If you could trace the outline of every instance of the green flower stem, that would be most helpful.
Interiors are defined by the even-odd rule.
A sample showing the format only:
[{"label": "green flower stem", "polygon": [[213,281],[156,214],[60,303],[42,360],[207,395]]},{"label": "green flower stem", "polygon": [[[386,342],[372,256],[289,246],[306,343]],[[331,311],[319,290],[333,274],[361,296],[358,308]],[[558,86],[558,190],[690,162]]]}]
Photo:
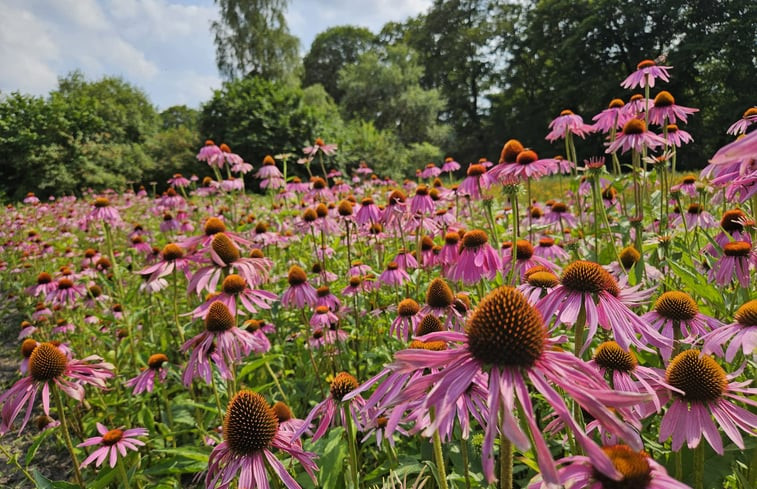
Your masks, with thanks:
[{"label": "green flower stem", "polygon": [[121,457],[117,458],[117,468],[120,477],[123,483],[123,487],[126,489],[129,489],[130,487],[129,479]]},{"label": "green flower stem", "polygon": [[166,385],[161,383],[159,387],[164,406],[166,413],[167,422],[172,435],[172,445],[175,449],[176,445],[176,437],[175,433],[173,416],[170,403],[168,398],[167,387]]},{"label": "green flower stem", "polygon": [[8,461],[13,463],[19,471],[20,471],[24,474],[26,478],[30,480],[32,484],[36,484],[35,480],[29,472],[20,465],[16,457],[12,456],[12,454],[8,451],[6,449],[1,443],[0,445],[0,452],[2,452],[8,460]]},{"label": "green flower stem", "polygon": [[513,484],[512,472],[513,466],[513,449],[511,441],[502,433],[500,435],[500,478],[499,485],[500,489],[513,489]]},{"label": "green flower stem", "polygon": [[179,319],[178,304],[178,271],[175,265],[172,275],[173,295],[172,299],[173,305],[173,313],[174,319],[179,337],[180,342],[180,346],[185,343],[185,338],[183,328],[180,323]]},{"label": "green flower stem", "polygon": [[464,472],[465,485],[466,489],[471,489],[471,484],[469,466],[469,461],[468,446],[467,439],[461,436],[460,443],[460,447],[462,459],[463,468]]},{"label": "green flower stem", "polygon": [[693,451],[694,482],[694,489],[704,489],[704,471],[705,455],[704,450],[705,444],[702,440],[698,445]]},{"label": "green flower stem", "polygon": [[518,211],[518,200],[517,195],[514,194],[510,197],[513,205],[513,238],[511,248],[511,258],[512,256],[510,275],[511,273],[510,281],[514,287],[516,280],[516,274],[515,272],[517,260],[517,248],[516,244],[519,236],[518,223],[519,212]]},{"label": "green flower stem", "polygon": [[349,403],[347,402],[342,404],[342,407],[346,423],[349,451],[350,463],[350,470],[353,488],[354,489],[359,489],[359,468],[354,426],[349,408]]},{"label": "green flower stem", "polygon": [[215,378],[214,372],[211,371],[211,386],[213,391],[216,404],[220,418],[222,422],[225,416],[225,410],[223,409],[219,394],[216,383]]},{"label": "green flower stem", "polygon": [[79,486],[83,489],[86,489],[80,471],[80,464],[76,455],[73,444],[71,440],[68,424],[66,417],[62,399],[61,396],[60,391],[54,384],[50,386],[53,391],[57,410],[61,423],[63,429],[64,439],[72,460],[76,480]]},{"label": "green flower stem", "polygon": [[[440,436],[437,429],[433,434],[433,447],[435,462],[437,467],[439,478],[439,489],[448,489],[446,472]],[[433,414],[432,419],[433,421]]]}]

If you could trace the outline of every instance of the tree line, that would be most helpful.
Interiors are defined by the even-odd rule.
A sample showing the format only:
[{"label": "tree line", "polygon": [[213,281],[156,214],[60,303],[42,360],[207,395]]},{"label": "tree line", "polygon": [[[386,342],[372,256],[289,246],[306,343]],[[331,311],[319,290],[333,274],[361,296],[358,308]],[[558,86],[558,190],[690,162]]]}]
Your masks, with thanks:
[{"label": "tree line", "polygon": [[[395,177],[410,175],[414,169],[450,155],[462,163],[496,157],[505,139],[516,138],[548,157],[562,150],[544,140],[547,124],[565,108],[579,114],[588,122],[614,98],[628,99],[631,95],[618,85],[642,60],[658,58],[674,68],[671,82],[665,86],[680,104],[701,109],[685,128],[696,140],[679,153],[679,168],[701,168],[717,147],[729,141],[724,129],[755,102],[752,86],[757,75],[757,4],[747,0],[695,1],[653,0],[534,0],[524,1],[436,0],[426,12],[402,22],[389,22],[379,32],[348,25],[329,28],[318,34],[304,57],[299,56],[299,40],[288,31],[284,16],[286,0],[216,0],[221,16],[211,27],[215,38],[218,69],[227,81],[197,110],[181,106],[158,112],[141,90],[114,76],[91,82],[77,72],[60,79],[59,87],[44,98],[15,93],[0,95],[0,192],[17,200],[28,191],[60,195],[88,186],[101,187],[164,181],[174,172],[198,173],[204,170],[191,157],[207,137],[225,143],[251,163],[258,164],[267,153],[301,154],[301,148],[319,137],[341,148],[330,164],[346,170],[364,159],[380,173]],[[580,148],[586,157],[603,152],[603,139],[592,135]]]}]

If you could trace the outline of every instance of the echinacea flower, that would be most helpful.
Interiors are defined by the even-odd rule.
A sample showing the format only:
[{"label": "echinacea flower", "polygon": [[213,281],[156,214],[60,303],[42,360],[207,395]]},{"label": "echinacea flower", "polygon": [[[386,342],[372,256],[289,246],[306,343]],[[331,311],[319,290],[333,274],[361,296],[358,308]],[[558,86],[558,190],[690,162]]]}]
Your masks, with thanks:
[{"label": "echinacea flower", "polygon": [[312,442],[316,441],[323,436],[334,421],[339,410],[341,426],[348,426],[346,416],[351,416],[353,422],[357,422],[359,409],[363,406],[364,401],[360,395],[352,397],[348,401],[343,398],[358,387],[358,382],[356,378],[347,372],[339,372],[331,382],[329,395],[320,403],[313,408],[305,419],[303,425],[292,437],[296,439],[302,436],[316,417],[321,416],[321,420],[312,437]]},{"label": "echinacea flower", "polygon": [[168,243],[160,253],[160,261],[138,272],[136,272],[146,278],[148,282],[152,283],[172,273],[176,270],[182,271],[184,275],[188,277],[191,259],[186,257],[184,250],[181,246],[173,243]]},{"label": "echinacea flower", "polygon": [[614,130],[621,129],[631,116],[622,110],[625,104],[622,99],[614,99],[607,105],[609,106],[591,119],[595,122],[592,129],[606,134]]},{"label": "echinacea flower", "polygon": [[[613,276],[597,263],[578,260],[564,268],[560,280],[560,285],[556,287],[537,303],[536,307],[548,322],[554,315],[555,321],[553,328],[561,324],[574,325],[577,321],[581,311],[585,311],[585,321],[588,328],[588,334],[580,351],[585,351],[595,334],[599,325],[606,329],[612,329],[615,341],[625,350],[632,344],[641,349],[650,351],[648,343],[658,347],[667,347],[672,342],[658,333],[644,320],[631,311],[625,301],[635,304],[641,301],[643,295],[635,288],[630,289],[622,288]],[[637,334],[641,335],[642,339],[637,338]]]},{"label": "echinacea flower", "polygon": [[143,370],[140,374],[126,382],[125,386],[133,388],[132,395],[138,395],[143,392],[153,392],[155,380],[156,376],[161,383],[165,382],[167,375],[167,370],[163,367],[164,363],[168,362],[168,358],[165,354],[159,353],[150,356],[147,361],[148,367]]},{"label": "echinacea flower", "polygon": [[446,157],[442,166],[441,171],[443,173],[451,173],[456,171],[461,168],[460,164],[451,157]]},{"label": "echinacea flower", "polygon": [[584,139],[586,135],[594,131],[591,125],[585,124],[582,117],[566,109],[561,112],[559,116],[551,121],[549,125],[550,131],[545,139],[551,142],[554,142],[560,139],[564,139],[568,133],[577,135]]},{"label": "echinacea flower", "polygon": [[493,176],[489,173],[484,165],[478,164],[471,164],[467,170],[466,177],[460,184],[458,187],[458,193],[461,195],[467,195],[473,200],[478,201],[483,197],[483,191],[489,188],[495,180]]},{"label": "echinacea flower", "polygon": [[424,179],[431,179],[436,177],[440,175],[442,171],[433,163],[428,163],[420,173],[420,177]]},{"label": "echinacea flower", "polygon": [[666,129],[665,133],[661,136],[671,145],[675,145],[677,147],[681,147],[682,144],[687,144],[693,141],[691,134],[681,129],[675,124],[668,124],[665,129]]},{"label": "echinacea flower", "polygon": [[127,453],[127,449],[137,451],[139,446],[145,446],[144,442],[135,437],[148,435],[148,430],[144,428],[135,428],[124,430],[119,428],[110,430],[102,424],[98,422],[96,425],[97,429],[101,436],[92,437],[77,445],[79,447],[86,447],[100,445],[79,466],[83,468],[93,462],[97,468],[108,458],[110,468],[115,467],[118,459],[119,454],[124,458]]},{"label": "echinacea flower", "polygon": [[496,276],[497,271],[501,269],[501,260],[498,254],[488,242],[488,236],[483,230],[470,230],[464,234],[460,247],[461,249],[458,261],[449,270],[447,277],[452,280],[461,280],[464,284],[469,285],[477,283],[484,277],[491,280]]},{"label": "echinacea flower", "polygon": [[687,122],[687,116],[697,112],[700,109],[686,107],[675,104],[675,99],[670,92],[663,90],[658,93],[654,99],[654,106],[649,111],[649,122],[661,126],[665,124],[674,124],[679,121]]},{"label": "echinacea flower", "polygon": [[[559,467],[557,471],[559,484],[567,489],[617,489],[621,488],[636,489],[690,489],[690,487],[667,474],[665,468],[651,458],[646,452],[635,450],[625,445],[612,445],[602,447],[602,451],[609,457],[621,477],[617,479],[608,477],[597,470],[590,457],[578,455],[562,458],[556,462]],[[549,489],[553,486],[543,481],[542,476],[538,476],[528,485],[528,489]]]},{"label": "echinacea flower", "polygon": [[[517,240],[515,247],[515,264],[514,269],[516,274],[521,278],[525,278],[526,271],[536,266],[542,266],[553,272],[559,272],[559,268],[548,260],[536,254],[534,248],[530,242],[526,240]],[[502,255],[502,268],[504,276],[508,276],[513,266],[513,262],[512,258],[513,248],[511,242],[509,248],[503,250]]]},{"label": "echinacea flower", "polygon": [[308,283],[305,271],[297,265],[293,265],[288,272],[288,279],[289,287],[283,291],[281,298],[281,304],[285,307],[294,307],[301,309],[306,305],[313,307],[316,303],[317,298],[316,289]]},{"label": "echinacea flower", "polygon": [[734,404],[733,400],[740,401],[753,406],[757,406],[757,402],[745,396],[753,396],[757,394],[757,389],[745,387],[752,381],[738,382],[731,382],[737,374],[727,375],[721,366],[710,356],[701,354],[699,350],[691,349],[678,354],[667,367],[666,382],[685,394],[673,393],[673,402],[663,417],[660,426],[659,440],[664,441],[672,436],[672,451],[679,451],[685,439],[689,448],[693,449],[700,444],[702,434],[715,452],[722,456],[724,451],[721,437],[712,418],[716,420],[731,441],[743,451],[744,443],[738,428],[752,435],[757,424],[757,415]]},{"label": "echinacea flower", "polygon": [[249,390],[241,390],[229,402],[223,424],[223,441],[214,448],[208,460],[208,472],[205,479],[206,489],[226,489],[230,487],[235,477],[239,473],[238,486],[251,489],[266,489],[270,488],[268,466],[272,469],[271,473],[280,478],[286,489],[301,489],[299,485],[271,449],[277,449],[297,460],[315,483],[314,471],[318,469],[314,462],[315,454],[303,451],[290,432],[281,429],[278,416],[261,395]]},{"label": "echinacea flower", "polygon": [[30,418],[37,394],[41,388],[44,414],[49,415],[50,397],[50,388],[57,388],[78,401],[84,400],[84,391],[83,384],[88,384],[102,389],[106,389],[105,380],[113,376],[113,365],[103,362],[101,357],[93,355],[80,360],[69,358],[59,347],[52,343],[41,343],[35,347],[29,357],[28,375],[16,382],[13,386],[0,396],[1,413],[0,434],[6,433],[11,427],[15,419],[25,407],[26,413],[19,431],[23,430]]},{"label": "echinacea flower", "polygon": [[[644,400],[646,396],[610,391],[596,372],[571,354],[553,348],[540,313],[515,288],[499,287],[483,298],[467,323],[465,333],[451,332],[432,333],[421,338],[427,341],[462,342],[462,346],[438,351],[418,349],[403,350],[395,354],[394,370],[407,371],[422,368],[439,369],[414,381],[414,386],[424,385],[431,390],[425,398],[425,409],[434,408],[437,420],[426,427],[427,433],[437,429],[439,420],[447,418],[450,412],[457,409],[457,401],[482,372],[489,372],[486,386],[488,410],[482,452],[484,474],[489,482],[494,481],[494,460],[493,451],[495,435],[500,432],[520,450],[527,450],[533,444],[537,462],[545,480],[554,484],[558,483],[558,476],[542,430],[538,425],[532,402],[531,386],[543,396],[601,472],[611,477],[619,476],[609,459],[578,425],[558,389],[562,390],[613,433],[640,448],[640,441],[634,432],[611,413],[607,405],[619,407]],[[517,419],[515,413],[521,413],[522,419]],[[527,432],[523,431],[522,424],[527,425]]]},{"label": "echinacea flower", "polygon": [[111,205],[110,200],[106,197],[98,197],[93,202],[93,209],[87,216],[87,221],[102,221],[112,226],[117,226],[121,224],[121,218],[117,209]]},{"label": "echinacea flower", "polygon": [[316,155],[319,151],[325,155],[330,155],[334,153],[337,148],[337,144],[327,144],[320,138],[316,138],[312,146],[308,146],[303,149],[304,154],[310,156]]},{"label": "echinacea flower", "polygon": [[397,316],[391,323],[389,334],[397,337],[398,340],[408,341],[411,335],[415,330],[418,324],[422,320],[419,314],[420,306],[414,299],[406,298],[399,303],[397,307]]},{"label": "echinacea flower", "polygon": [[723,254],[712,266],[708,273],[708,278],[715,281],[720,286],[729,285],[732,281],[737,280],[741,287],[748,289],[750,282],[750,268],[754,267],[757,263],[757,253],[752,247],[751,242],[741,241],[733,241],[723,245]]},{"label": "echinacea flower", "polygon": [[620,85],[626,89],[633,89],[637,87],[643,88],[655,86],[655,79],[659,78],[665,82],[669,81],[668,69],[673,68],[669,66],[658,66],[655,61],[647,59],[638,63],[637,70],[627,77]]},{"label": "echinacea flower", "polygon": [[213,166],[214,162],[220,157],[222,152],[220,148],[211,140],[206,140],[204,146],[200,150],[196,156],[197,160],[207,162],[211,166]]},{"label": "echinacea flower", "polygon": [[694,343],[711,330],[722,326],[721,322],[714,318],[705,315],[700,312],[697,304],[689,294],[681,291],[669,291],[662,294],[654,304],[653,310],[641,317],[657,330],[660,330],[662,335],[674,341],[671,346],[660,347],[660,351],[664,360],[669,360],[676,343]]},{"label": "echinacea flower", "polygon": [[615,140],[609,143],[606,153],[611,154],[620,150],[624,153],[630,150],[641,153],[645,146],[650,149],[665,145],[665,139],[648,130],[645,121],[634,118],[627,121],[622,131]]},{"label": "echinacea flower", "polygon": [[396,287],[400,286],[410,279],[408,273],[399,266],[397,262],[392,261],[388,263],[385,270],[379,275],[379,281],[384,284],[389,286]]},{"label": "echinacea flower", "polygon": [[189,386],[195,376],[201,377],[207,384],[211,384],[211,377],[212,373],[211,362],[215,363],[222,377],[227,380],[232,378],[232,370],[234,365],[251,352],[262,353],[270,346],[246,331],[237,327],[235,318],[231,313],[226,305],[219,301],[215,301],[210,306],[204,321],[205,329],[199,334],[185,342],[181,348],[182,353],[192,349],[183,377],[184,386]]},{"label": "echinacea flower", "polygon": [[732,362],[740,349],[746,358],[757,351],[757,299],[753,299],[740,307],[734,315],[734,322],[730,324],[721,326],[700,338],[704,342],[702,350],[704,354],[713,353],[719,356],[723,356],[723,345],[730,341],[725,353],[726,362]]},{"label": "echinacea flower", "polygon": [[746,133],[748,127],[753,124],[757,122],[757,107],[751,107],[745,111],[741,119],[735,122],[728,128],[727,133],[735,136]]}]

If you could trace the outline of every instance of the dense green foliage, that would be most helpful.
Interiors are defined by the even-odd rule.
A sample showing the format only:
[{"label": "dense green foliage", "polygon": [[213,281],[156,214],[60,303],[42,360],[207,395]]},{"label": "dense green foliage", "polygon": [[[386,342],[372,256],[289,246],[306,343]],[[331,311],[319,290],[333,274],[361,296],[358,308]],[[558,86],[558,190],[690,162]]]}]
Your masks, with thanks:
[{"label": "dense green foliage", "polygon": [[[87,186],[104,187],[165,180],[172,172],[201,173],[192,155],[205,137],[226,143],[248,161],[256,165],[266,153],[291,152],[298,156],[317,136],[340,147],[328,163],[346,170],[362,159],[389,176],[406,175],[432,159],[436,161],[448,154],[464,164],[483,156],[495,160],[503,141],[514,136],[547,157],[561,152],[563,147],[544,140],[548,123],[566,107],[583,116],[587,123],[615,97],[627,100],[630,94],[617,83],[635,70],[637,62],[662,56],[676,73],[671,82],[654,88],[670,90],[680,105],[700,108],[685,128],[696,142],[680,149],[678,168],[701,168],[717,148],[730,140],[724,130],[755,102],[752,88],[757,72],[757,4],[743,0],[707,2],[592,0],[535,0],[505,3],[488,0],[436,0],[425,13],[400,23],[391,21],[378,34],[356,26],[331,27],[318,35],[300,63],[296,38],[289,33],[284,16],[286,0],[217,0],[221,19],[213,24],[219,70],[229,82],[198,110],[172,106],[159,115],[144,93],[120,79],[109,77],[89,83],[78,72],[61,80],[60,86],[45,99],[21,94],[0,94],[0,193],[16,200],[30,190],[41,194],[70,193]],[[578,159],[604,152],[601,135],[591,135]]]}]

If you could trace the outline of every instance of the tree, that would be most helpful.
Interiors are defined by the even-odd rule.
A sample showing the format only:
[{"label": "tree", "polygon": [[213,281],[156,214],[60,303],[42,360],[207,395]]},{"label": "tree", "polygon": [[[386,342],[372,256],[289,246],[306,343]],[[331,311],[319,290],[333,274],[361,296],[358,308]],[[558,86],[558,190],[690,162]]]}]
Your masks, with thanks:
[{"label": "tree", "polygon": [[332,27],[317,35],[312,44],[310,50],[303,60],[304,74],[303,83],[305,87],[319,83],[323,86],[328,94],[338,103],[341,99],[342,93],[337,84],[338,73],[344,66],[355,63],[361,55],[375,43],[375,35],[369,30],[364,27],[348,26]]},{"label": "tree", "polygon": [[188,128],[191,130],[196,130],[199,111],[195,109],[187,107],[186,105],[176,105],[167,108],[160,113],[161,126],[163,129],[176,128],[183,126]]},{"label": "tree", "polygon": [[290,77],[299,63],[299,40],[290,34],[284,16],[287,0],[215,0],[220,9],[220,19],[211,23],[211,30],[215,37],[217,65],[221,73],[226,79],[231,80],[247,76],[256,76],[276,80],[284,80]]},{"label": "tree", "polygon": [[417,55],[405,45],[394,45],[369,50],[361,56],[356,64],[345,66],[339,73],[339,86],[344,92],[341,105],[345,118],[360,118],[367,121],[373,121],[377,129],[387,129],[394,132],[403,144],[427,141],[437,144],[443,143],[447,134],[444,128],[438,123],[438,114],[444,109],[445,101],[436,89],[427,90],[420,87],[420,80],[423,75],[423,67],[418,64]]},{"label": "tree", "polygon": [[315,117],[303,103],[303,92],[299,87],[258,77],[250,77],[244,79],[226,82],[221,89],[214,92],[212,99],[201,107],[199,125],[201,134],[219,143],[226,142],[233,151],[252,163],[260,162],[267,154],[285,152],[300,154],[303,147],[314,138],[313,129],[316,125]]}]

